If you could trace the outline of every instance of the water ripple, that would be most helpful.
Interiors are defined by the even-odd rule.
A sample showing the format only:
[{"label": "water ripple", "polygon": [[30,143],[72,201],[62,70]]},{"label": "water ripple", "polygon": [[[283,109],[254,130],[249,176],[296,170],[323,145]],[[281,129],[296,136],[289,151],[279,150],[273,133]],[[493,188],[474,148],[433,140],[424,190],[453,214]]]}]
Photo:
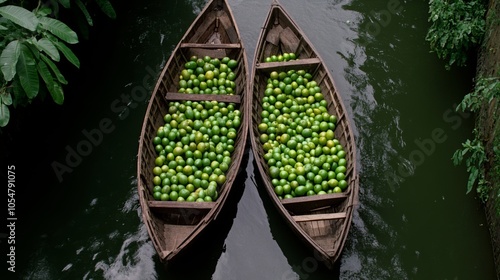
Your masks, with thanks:
[{"label": "water ripple", "polygon": [[98,262],[95,266],[95,271],[101,270],[105,279],[116,279],[131,280],[142,279],[146,280],[151,279],[157,279],[154,261],[155,249],[149,241],[149,238],[147,230],[144,224],[141,224],[137,232],[127,235],[116,257],[112,258],[109,263],[103,260]]},{"label": "water ripple", "polygon": [[129,179],[131,180],[130,184],[134,187],[129,190],[129,194],[128,198],[124,203],[122,210],[121,208],[122,213],[128,213],[135,210],[139,208],[139,198],[136,187],[138,182],[137,183],[137,179],[134,175]]},{"label": "water ripple", "polygon": [[42,256],[42,249],[40,249],[35,253],[36,257],[37,258],[34,258],[35,261],[30,262],[30,265],[31,269],[27,274],[23,276],[23,279],[30,280],[36,280],[55,279],[54,274],[51,270],[51,267],[46,257]]}]

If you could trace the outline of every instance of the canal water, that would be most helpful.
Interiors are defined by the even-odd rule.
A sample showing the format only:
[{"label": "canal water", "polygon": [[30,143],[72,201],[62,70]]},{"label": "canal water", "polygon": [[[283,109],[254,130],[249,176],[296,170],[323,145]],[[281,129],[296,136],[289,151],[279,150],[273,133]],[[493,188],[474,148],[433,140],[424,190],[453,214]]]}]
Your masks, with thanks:
[{"label": "canal water", "polygon": [[[463,166],[452,166],[451,155],[471,134],[474,119],[469,113],[455,113],[455,106],[472,87],[473,66],[447,71],[424,39],[429,26],[427,1],[382,0],[370,1],[353,0],[281,1],[318,50],[330,69],[353,122],[359,154],[360,195],[349,237],[337,266],[332,271],[324,268],[288,229],[266,196],[250,150],[245,155],[241,174],[221,217],[189,251],[166,269],[161,266],[141,219],[136,187],[136,165],[139,134],[148,99],[156,78],[176,44],[204,4],[203,0],[115,2],[118,16],[114,21],[98,15],[87,39],[82,38],[75,51],[81,59],[81,69],[64,68],[68,81],[64,106],[53,105],[50,99],[16,111],[9,127],[0,133],[3,174],[8,165],[16,166],[16,273],[7,273],[1,279],[359,279],[494,279],[495,275],[488,229],[480,202],[473,192],[466,194],[467,175]],[[251,61],[258,35],[271,0],[229,0]],[[7,245],[4,233],[1,246]]]}]

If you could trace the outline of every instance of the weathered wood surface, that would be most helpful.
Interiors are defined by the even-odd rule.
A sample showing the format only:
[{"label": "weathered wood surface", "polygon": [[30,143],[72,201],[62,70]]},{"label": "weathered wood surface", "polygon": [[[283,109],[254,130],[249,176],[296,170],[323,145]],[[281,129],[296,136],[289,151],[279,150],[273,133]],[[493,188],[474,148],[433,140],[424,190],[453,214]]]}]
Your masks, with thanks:
[{"label": "weathered wood surface", "polygon": [[175,201],[148,201],[148,204],[150,208],[166,209],[176,209],[180,208],[189,209],[209,209],[213,208],[214,204],[215,203],[209,202],[189,202],[179,203]]},{"label": "weathered wood surface", "polygon": [[317,214],[292,216],[294,217],[292,218],[297,222],[302,222],[319,221],[335,219],[342,219],[346,217],[346,213],[345,212],[341,212],[339,213]]},{"label": "weathered wood surface", "polygon": [[241,48],[241,44],[239,43],[230,44],[226,44],[218,43],[220,44],[215,44],[207,43],[209,44],[201,43],[183,43],[179,46],[182,48],[195,48],[214,49],[237,49]]},{"label": "weathered wood surface", "polygon": [[300,40],[291,29],[290,27],[285,27],[279,36],[283,52],[291,53],[295,53],[298,49],[299,44]]},{"label": "weathered wood surface", "polygon": [[270,62],[260,63],[256,65],[256,68],[260,70],[265,70],[269,72],[270,71],[279,70],[286,71],[292,69],[298,69],[298,68],[302,69],[307,70],[311,68],[316,67],[322,62],[319,58],[306,58],[304,59],[292,60],[284,62]]},{"label": "weathered wood surface", "polygon": [[179,101],[179,100],[202,101],[212,101],[212,100],[220,102],[241,103],[241,96],[239,95],[235,95],[221,94],[217,95],[213,94],[194,94],[180,93],[168,92],[165,97],[168,100],[174,100]]}]

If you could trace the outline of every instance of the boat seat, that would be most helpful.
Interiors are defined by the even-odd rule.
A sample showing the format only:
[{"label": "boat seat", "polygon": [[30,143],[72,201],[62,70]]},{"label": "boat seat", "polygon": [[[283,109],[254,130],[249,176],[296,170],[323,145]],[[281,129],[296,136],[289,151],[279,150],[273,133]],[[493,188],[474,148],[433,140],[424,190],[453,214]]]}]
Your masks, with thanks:
[{"label": "boat seat", "polygon": [[344,193],[340,193],[336,194],[329,194],[308,196],[298,197],[286,199],[281,200],[282,204],[289,212],[297,214],[300,213],[305,213],[316,210],[330,207],[335,206],[346,200],[348,197],[348,195]]},{"label": "boat seat", "polygon": [[346,212],[340,212],[338,213],[317,214],[302,215],[294,216],[293,215],[293,219],[297,222],[305,222],[314,221],[327,220],[342,219],[346,218]]},{"label": "boat seat", "polygon": [[213,94],[191,94],[185,93],[169,92],[165,95],[166,100],[178,100],[205,101],[210,101],[214,100],[220,102],[225,102],[234,103],[238,104],[241,103],[241,96],[239,95],[235,95],[221,94],[217,95]]},{"label": "boat seat", "polygon": [[220,44],[210,44],[190,43],[181,43],[180,47],[183,48],[193,48],[212,49],[239,49],[241,48],[241,44],[240,43]]},{"label": "boat seat", "polygon": [[307,70],[314,67],[318,66],[322,61],[318,58],[305,58],[303,59],[293,60],[282,62],[264,62],[256,64],[256,69],[268,72],[280,70],[278,71],[285,71],[293,69],[302,69]]},{"label": "boat seat", "polygon": [[[175,231],[177,232],[182,229],[186,230],[191,226],[198,224],[201,220],[205,218],[210,211],[218,204],[214,202],[189,202],[185,201],[181,202],[173,201],[148,201],[149,210],[162,220],[163,226],[171,228],[175,225],[178,230]],[[187,231],[192,232],[192,229]]]},{"label": "boat seat", "polygon": [[154,211],[160,212],[164,211],[179,210],[180,212],[184,211],[188,212],[189,211],[208,211],[214,207],[215,203],[213,202],[189,202],[185,201],[181,202],[171,201],[148,201],[148,205],[151,210]]}]

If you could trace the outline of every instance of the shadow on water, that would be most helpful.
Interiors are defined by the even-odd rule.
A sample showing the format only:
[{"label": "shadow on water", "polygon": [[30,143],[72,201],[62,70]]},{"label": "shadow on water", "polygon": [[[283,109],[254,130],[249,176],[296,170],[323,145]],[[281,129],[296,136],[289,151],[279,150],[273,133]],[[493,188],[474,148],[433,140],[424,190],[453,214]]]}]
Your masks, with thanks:
[{"label": "shadow on water", "polygon": [[[250,277],[257,279],[262,279],[266,278],[275,279],[279,279],[285,270],[289,267],[280,249],[275,243],[269,229],[269,225],[266,218],[267,216],[261,200],[253,183],[253,154],[247,150],[249,157],[245,160],[246,166],[245,171],[247,174],[244,184],[245,185],[243,194],[237,206],[236,216],[231,229],[225,241],[224,251],[219,259],[214,273],[211,279],[244,279]],[[248,140],[247,144],[248,150],[251,144]]]}]

